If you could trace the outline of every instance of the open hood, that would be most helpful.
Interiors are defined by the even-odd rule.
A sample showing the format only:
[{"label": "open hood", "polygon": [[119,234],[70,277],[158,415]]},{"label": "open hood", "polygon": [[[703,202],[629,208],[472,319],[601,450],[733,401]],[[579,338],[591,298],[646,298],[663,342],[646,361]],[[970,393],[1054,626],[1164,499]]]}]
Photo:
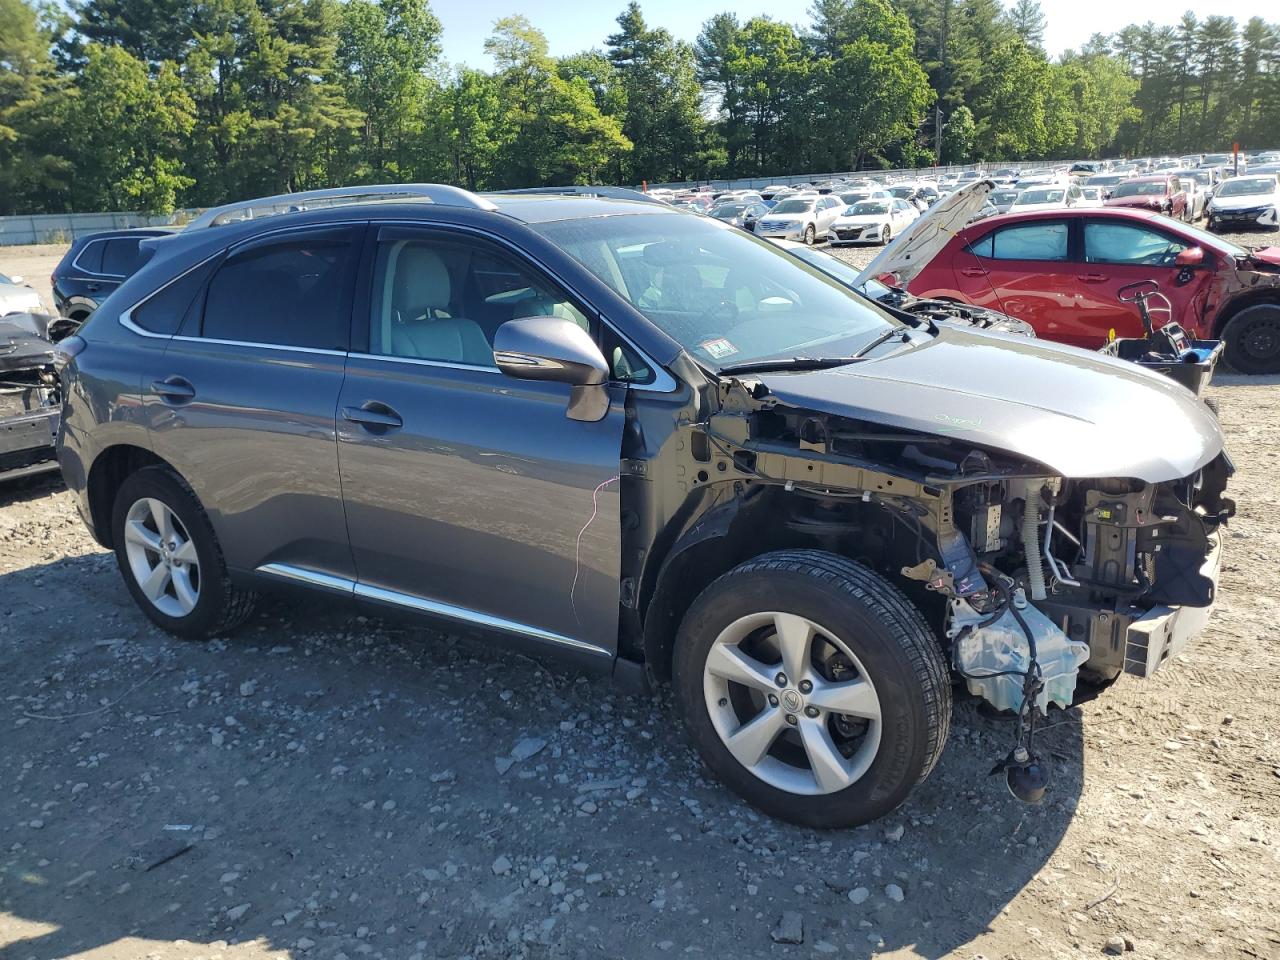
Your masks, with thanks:
[{"label": "open hood", "polygon": [[965,227],[982,209],[991,193],[997,188],[991,179],[981,179],[967,184],[933,205],[909,226],[878,255],[858,276],[859,283],[886,273],[895,273],[899,279],[895,285],[906,288],[912,279],[939,253],[954,234]]},{"label": "open hood", "polygon": [[49,322],[56,319],[48,316],[28,313],[6,315],[0,319],[0,372],[10,372],[47,366],[53,362],[53,345],[47,334]]},{"label": "open hood", "polygon": [[1078,349],[1020,337],[973,333],[942,323],[935,337],[906,346],[884,357],[813,372],[760,374],[774,398],[786,405],[951,438],[1041,463],[1065,478],[1134,478],[1153,483],[1186,477],[1213,460],[1223,449],[1222,431],[1206,405],[1172,380],[1129,363]]}]

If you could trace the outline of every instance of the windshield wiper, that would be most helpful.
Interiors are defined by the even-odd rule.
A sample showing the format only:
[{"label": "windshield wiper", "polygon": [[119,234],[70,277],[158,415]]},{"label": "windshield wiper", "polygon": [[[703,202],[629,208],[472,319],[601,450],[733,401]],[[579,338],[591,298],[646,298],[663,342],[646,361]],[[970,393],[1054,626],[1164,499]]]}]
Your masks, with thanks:
[{"label": "windshield wiper", "polygon": [[781,370],[804,371],[824,369],[849,364],[858,358],[852,357],[839,357],[819,358],[796,356],[797,357],[769,359],[732,364],[719,368],[719,374],[741,374]]},{"label": "windshield wiper", "polygon": [[891,328],[857,350],[853,355],[853,359],[860,359],[867,355],[870,351],[897,336],[901,336],[905,342],[908,337],[906,331],[901,328]]}]

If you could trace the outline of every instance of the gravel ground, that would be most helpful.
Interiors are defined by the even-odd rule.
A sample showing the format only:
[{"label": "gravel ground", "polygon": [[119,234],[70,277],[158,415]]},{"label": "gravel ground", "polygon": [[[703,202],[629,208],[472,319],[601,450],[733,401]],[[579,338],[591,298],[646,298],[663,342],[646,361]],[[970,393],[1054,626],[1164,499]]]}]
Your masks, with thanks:
[{"label": "gravel ground", "polygon": [[[937,771],[894,816],[859,830],[818,834],[759,817],[707,776],[684,741],[668,698],[630,699],[607,685],[465,638],[363,617],[321,598],[271,600],[239,634],[207,644],[181,643],[153,629],[132,604],[110,557],[90,540],[55,477],[0,487],[0,771],[0,955],[7,958],[292,958],[777,956],[1063,958],[1118,952],[1153,960],[1280,957],[1280,699],[1280,657],[1272,630],[1280,609],[1269,566],[1280,558],[1280,379],[1221,375],[1213,389],[1240,470],[1231,487],[1241,511],[1232,523],[1218,609],[1207,633],[1151,682],[1124,678],[1100,700],[1054,717],[1043,739],[1056,771],[1049,799],[1038,809],[1019,805],[987,771],[1008,749],[1009,728],[957,703],[951,742]],[[0,267],[58,254],[0,251]]]}]

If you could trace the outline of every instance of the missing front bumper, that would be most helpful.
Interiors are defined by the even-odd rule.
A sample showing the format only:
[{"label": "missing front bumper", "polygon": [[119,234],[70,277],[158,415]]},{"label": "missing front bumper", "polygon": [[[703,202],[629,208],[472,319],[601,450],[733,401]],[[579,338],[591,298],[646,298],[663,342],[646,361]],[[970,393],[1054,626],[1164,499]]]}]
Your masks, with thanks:
[{"label": "missing front bumper", "polygon": [[[1205,628],[1213,608],[1213,601],[1202,607],[1158,605],[1129,625],[1126,637],[1124,673],[1144,678],[1152,676],[1164,663],[1183,649],[1189,641]],[[1199,570],[1200,575],[1213,581],[1215,595],[1221,567],[1222,549],[1220,535],[1215,533],[1210,536],[1210,550]]]}]

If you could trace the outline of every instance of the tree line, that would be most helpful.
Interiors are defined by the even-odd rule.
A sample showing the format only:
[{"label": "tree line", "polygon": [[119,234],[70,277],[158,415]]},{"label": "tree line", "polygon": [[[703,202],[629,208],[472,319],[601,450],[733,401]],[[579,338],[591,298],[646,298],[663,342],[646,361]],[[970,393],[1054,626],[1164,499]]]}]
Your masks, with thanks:
[{"label": "tree line", "polygon": [[497,20],[485,45],[493,70],[448,65],[441,57],[441,26],[426,0],[86,0],[68,8],[46,0],[0,0],[0,213],[168,209],[361,181],[449,181],[474,189],[591,182],[636,183],[967,162],[1222,150],[1233,140],[1264,147],[1280,128],[1280,28],[1255,17],[1242,26],[1228,16],[1186,17],[1175,27],[1131,26],[1094,36],[1082,48],[1051,59],[1043,47],[1045,20],[1036,0],[1019,0],[1008,10],[997,0],[813,0],[806,25],[719,13],[690,44],[647,22],[638,3],[629,3],[600,47],[565,57],[551,57],[545,35],[520,14]]}]

